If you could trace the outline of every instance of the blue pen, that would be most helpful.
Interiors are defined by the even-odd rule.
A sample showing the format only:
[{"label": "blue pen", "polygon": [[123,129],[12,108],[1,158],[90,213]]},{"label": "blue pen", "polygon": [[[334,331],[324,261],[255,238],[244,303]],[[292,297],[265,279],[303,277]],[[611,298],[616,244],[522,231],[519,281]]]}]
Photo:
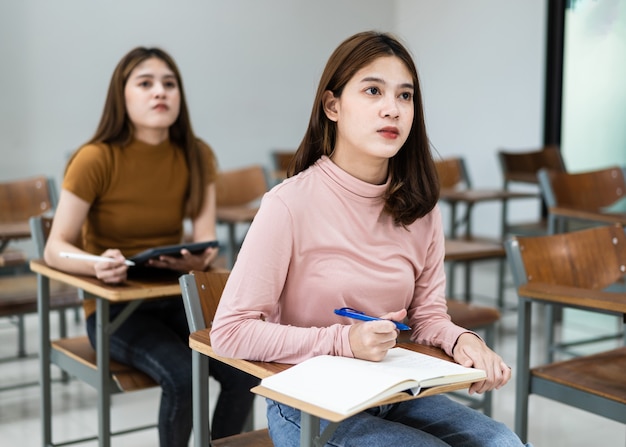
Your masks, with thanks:
[{"label": "blue pen", "polygon": [[[363,312],[347,307],[342,308],[334,310],[335,314],[347,317],[364,321],[372,321],[383,320],[382,318],[374,317],[367,315]],[[410,330],[411,328],[405,324],[391,320],[387,320],[393,322],[399,330]]]}]

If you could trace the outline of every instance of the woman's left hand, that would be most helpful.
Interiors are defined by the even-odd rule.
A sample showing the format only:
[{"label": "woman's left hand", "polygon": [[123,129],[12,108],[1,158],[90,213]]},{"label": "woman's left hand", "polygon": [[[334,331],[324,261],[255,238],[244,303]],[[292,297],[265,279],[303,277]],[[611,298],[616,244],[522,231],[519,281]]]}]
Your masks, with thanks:
[{"label": "woman's left hand", "polygon": [[511,377],[511,368],[493,351],[479,338],[473,334],[469,333],[463,333],[459,337],[453,351],[453,357],[456,362],[464,366],[486,370],[487,377],[484,381],[473,383],[469,390],[469,394],[482,393],[495,389],[499,389],[509,381]]},{"label": "woman's left hand", "polygon": [[216,247],[210,247],[200,254],[193,254],[186,249],[181,249],[181,256],[177,257],[169,256],[161,256],[157,259],[152,259],[148,261],[148,265],[152,267],[163,268],[183,272],[188,272],[193,270],[200,271],[206,271],[217,256],[219,249]]}]

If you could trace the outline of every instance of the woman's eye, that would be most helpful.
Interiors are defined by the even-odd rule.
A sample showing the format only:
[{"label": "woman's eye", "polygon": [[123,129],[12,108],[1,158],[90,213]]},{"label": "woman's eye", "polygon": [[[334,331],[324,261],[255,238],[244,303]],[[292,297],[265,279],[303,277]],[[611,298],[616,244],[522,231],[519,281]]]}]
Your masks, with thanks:
[{"label": "woman's eye", "polygon": [[371,95],[377,95],[381,92],[380,91],[377,87],[370,87],[365,90],[365,92]]},{"label": "woman's eye", "polygon": [[400,95],[403,100],[407,100],[408,101],[412,100],[413,94],[410,92],[405,92]]},{"label": "woman's eye", "polygon": [[151,86],[151,82],[146,80],[143,81],[139,83],[139,86],[142,87],[146,88]]},{"label": "woman's eye", "polygon": [[172,81],[168,81],[163,83],[166,88],[172,89],[177,87],[177,86],[176,82]]}]

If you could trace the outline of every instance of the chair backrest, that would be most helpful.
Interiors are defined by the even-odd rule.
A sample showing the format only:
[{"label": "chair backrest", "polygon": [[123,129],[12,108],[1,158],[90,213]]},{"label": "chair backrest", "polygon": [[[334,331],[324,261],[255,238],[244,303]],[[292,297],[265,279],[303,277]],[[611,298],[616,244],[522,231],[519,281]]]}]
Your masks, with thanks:
[{"label": "chair backrest", "polygon": [[601,290],[615,283],[623,277],[626,272],[626,236],[621,225],[608,225],[584,230],[543,236],[512,237],[505,244],[516,287],[532,282],[537,282],[582,288]]},{"label": "chair backrest", "polygon": [[295,150],[274,150],[272,153],[272,157],[274,169],[278,171],[287,171],[292,160],[295,154]]},{"label": "chair backrest", "polygon": [[31,178],[0,183],[0,222],[5,223],[12,223],[27,222],[31,216],[35,216],[50,212],[56,208],[57,202],[57,194],[54,181],[44,176],[39,176]]},{"label": "chair backrest", "polygon": [[511,151],[503,149],[498,151],[498,156],[504,181],[504,186],[506,190],[511,182],[531,184],[537,184],[537,172],[542,168],[560,172],[566,172],[566,169],[560,148],[556,145],[548,145],[538,150],[518,151]]},{"label": "chair backrest", "polygon": [[268,183],[265,171],[263,167],[259,165],[252,165],[252,166],[231,170],[219,172],[216,184],[216,202],[218,207],[240,206],[245,205],[261,198],[268,189]]},{"label": "chair backrest", "polygon": [[189,274],[182,275],[179,279],[185,309],[190,331],[192,333],[202,329],[208,328],[213,320],[216,310],[230,272],[226,270],[216,270],[207,272],[195,271]]},{"label": "chair backrest", "polygon": [[471,183],[464,159],[460,157],[449,157],[446,158],[435,160],[435,165],[438,175],[441,189],[471,189]]},{"label": "chair backrest", "polygon": [[598,212],[604,208],[610,206],[626,197],[626,170],[616,166],[606,168],[576,173],[558,172],[545,169],[540,169],[537,175],[544,200],[548,207],[563,207],[586,211]]}]

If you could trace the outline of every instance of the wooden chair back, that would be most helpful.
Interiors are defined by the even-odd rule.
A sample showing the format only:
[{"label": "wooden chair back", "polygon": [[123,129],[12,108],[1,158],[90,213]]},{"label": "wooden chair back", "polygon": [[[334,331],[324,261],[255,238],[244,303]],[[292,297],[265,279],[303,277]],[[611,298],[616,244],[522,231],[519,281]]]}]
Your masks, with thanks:
[{"label": "wooden chair back", "polygon": [[295,155],[295,151],[291,150],[274,150],[272,153],[273,166],[275,170],[280,171],[287,171]]},{"label": "wooden chair back", "polygon": [[264,168],[259,165],[253,165],[247,167],[231,170],[219,172],[216,184],[216,201],[218,207],[229,207],[246,205],[261,198],[268,189],[268,184]]},{"label": "wooden chair back", "polygon": [[504,181],[505,189],[510,182],[515,182],[533,184],[537,184],[537,172],[542,168],[548,169],[559,172],[566,172],[564,161],[559,146],[555,145],[548,145],[538,150],[516,151],[510,151],[502,148],[498,153],[498,156]]},{"label": "wooden chair back", "polygon": [[216,312],[219,302],[230,272],[225,270],[213,270],[206,272],[193,272],[193,274],[183,275],[180,279],[181,288],[187,316],[190,332],[193,332],[210,327]]},{"label": "wooden chair back", "polygon": [[[210,327],[214,317],[223,291],[230,273],[228,270],[212,270],[207,272],[195,271],[189,274],[183,275],[179,278],[184,305],[188,321],[190,332],[193,333]],[[203,429],[194,429],[194,436],[198,436],[195,445],[207,445],[203,437],[209,437],[208,445],[218,447],[269,447],[273,445],[267,429],[255,430],[211,441],[210,434]],[[207,406],[206,399],[203,394],[208,391],[206,378],[202,377],[198,379],[202,382],[197,385],[194,377],[194,394],[200,393],[200,401],[196,406],[198,413],[208,417],[208,407],[200,410],[200,406]],[[193,350],[194,362],[200,370],[208,367],[207,359],[200,353]],[[237,366],[231,365],[235,367],[248,363],[244,360],[239,360]],[[204,360],[206,366],[200,366]],[[198,399],[198,395],[194,395],[194,399]]]},{"label": "wooden chair back", "polygon": [[471,183],[464,159],[459,157],[450,157],[437,160],[435,160],[435,165],[438,175],[441,189],[467,189],[471,188]]},{"label": "wooden chair back", "polygon": [[0,202],[1,206],[0,219],[0,223],[11,223],[28,222],[30,217],[40,215],[54,210],[57,204],[57,195],[53,180],[43,176],[39,176],[31,178],[0,183]]},{"label": "wooden chair back", "polygon": [[40,258],[43,258],[45,246],[47,240],[50,233],[51,228],[53,220],[52,216],[34,216],[29,219],[29,223],[31,232],[31,236],[34,240],[37,251]]},{"label": "wooden chair back", "polygon": [[544,169],[539,170],[538,177],[547,207],[565,207],[584,211],[599,212],[604,208],[610,206],[626,197],[626,170],[616,166],[607,168],[575,173],[560,172]]},{"label": "wooden chair back", "polygon": [[545,236],[529,237],[518,237],[513,240],[514,251],[509,256],[513,264],[513,274],[517,286],[527,283],[535,282],[598,290],[603,289],[619,281],[626,274],[626,236],[621,225],[609,225],[584,230]]}]

